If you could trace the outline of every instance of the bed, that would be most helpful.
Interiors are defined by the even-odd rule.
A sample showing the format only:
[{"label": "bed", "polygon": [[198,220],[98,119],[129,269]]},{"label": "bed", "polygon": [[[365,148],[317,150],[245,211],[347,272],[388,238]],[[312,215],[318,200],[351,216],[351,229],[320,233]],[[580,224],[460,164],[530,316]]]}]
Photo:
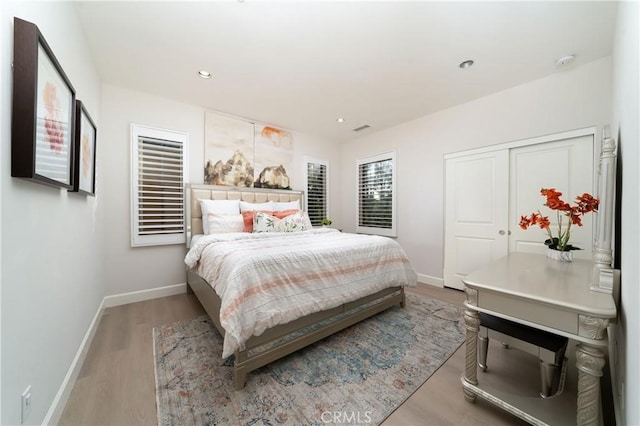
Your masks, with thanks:
[{"label": "bed", "polygon": [[337,230],[305,227],[303,232],[256,232],[210,233],[205,235],[201,200],[238,200],[255,205],[296,205],[303,210],[304,197],[301,191],[254,188],[236,188],[205,185],[187,185],[185,189],[187,234],[187,289],[197,297],[224,339],[223,357],[234,355],[234,385],[237,390],[242,389],[250,372],[393,306],[405,307],[404,286],[416,286],[417,276],[399,245],[389,238],[342,233]]}]

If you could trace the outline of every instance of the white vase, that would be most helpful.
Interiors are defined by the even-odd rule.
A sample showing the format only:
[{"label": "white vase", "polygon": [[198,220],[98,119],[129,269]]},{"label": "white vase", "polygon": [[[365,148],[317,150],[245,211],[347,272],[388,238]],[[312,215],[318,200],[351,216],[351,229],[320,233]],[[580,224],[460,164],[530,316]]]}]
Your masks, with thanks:
[{"label": "white vase", "polygon": [[562,262],[572,262],[573,258],[572,257],[572,251],[560,251],[548,248],[547,251],[547,257],[554,260]]}]

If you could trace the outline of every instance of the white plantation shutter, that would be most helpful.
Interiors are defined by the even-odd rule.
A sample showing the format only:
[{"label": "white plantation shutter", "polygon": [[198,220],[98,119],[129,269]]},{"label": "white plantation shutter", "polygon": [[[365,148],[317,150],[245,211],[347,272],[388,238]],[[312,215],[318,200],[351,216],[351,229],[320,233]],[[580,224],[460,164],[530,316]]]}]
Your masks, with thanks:
[{"label": "white plantation shutter", "polygon": [[132,132],[132,246],[139,246],[169,244],[185,243],[184,188],[186,177],[186,151],[188,139],[187,134],[152,128],[133,124]]},{"label": "white plantation shutter", "polygon": [[306,195],[307,199],[305,203],[309,217],[313,226],[320,226],[323,218],[328,217],[328,162],[324,160],[305,158],[306,186]]},{"label": "white plantation shutter", "polygon": [[358,160],[358,207],[357,232],[397,237],[396,228],[395,151]]}]

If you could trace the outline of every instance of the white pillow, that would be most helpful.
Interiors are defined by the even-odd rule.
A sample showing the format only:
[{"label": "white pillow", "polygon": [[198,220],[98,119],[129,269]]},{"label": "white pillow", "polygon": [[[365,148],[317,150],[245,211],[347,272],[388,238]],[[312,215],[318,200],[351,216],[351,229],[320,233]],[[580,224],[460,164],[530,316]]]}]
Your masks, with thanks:
[{"label": "white pillow", "polygon": [[309,230],[313,228],[310,218],[307,212],[303,212],[302,214],[303,218],[304,230]]},{"label": "white pillow", "polygon": [[300,203],[299,199],[291,202],[276,202],[272,203],[274,204],[273,211],[297,210],[300,210]]},{"label": "white pillow", "polygon": [[208,213],[227,214],[240,214],[239,200],[217,200],[199,199],[202,212],[203,226],[204,234],[209,234],[208,223]]},{"label": "white pillow", "polygon": [[256,212],[254,219],[253,233],[270,232],[300,232],[305,230],[302,213],[296,213],[280,219],[263,212]]},{"label": "white pillow", "polygon": [[208,229],[208,234],[230,233],[235,232],[243,232],[244,224],[243,218],[241,214],[228,214],[208,213],[207,217]]},{"label": "white pillow", "polygon": [[255,203],[240,201],[239,207],[241,212],[248,211],[256,211],[260,210],[265,211],[274,211],[274,202],[270,201],[262,203]]}]

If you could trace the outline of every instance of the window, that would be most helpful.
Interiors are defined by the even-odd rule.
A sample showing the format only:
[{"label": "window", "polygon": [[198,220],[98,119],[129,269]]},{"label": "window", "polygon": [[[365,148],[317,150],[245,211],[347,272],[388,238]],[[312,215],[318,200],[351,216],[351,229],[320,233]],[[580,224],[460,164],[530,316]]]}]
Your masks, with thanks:
[{"label": "window", "polygon": [[396,230],[395,157],[395,151],[358,160],[358,207],[357,232],[363,233],[397,237]]},{"label": "window", "polygon": [[306,202],[305,205],[313,226],[321,226],[322,219],[328,217],[328,178],[329,168],[328,161],[305,157]]},{"label": "window", "polygon": [[132,246],[140,246],[185,243],[184,199],[184,185],[186,181],[186,167],[188,134],[181,133],[131,124],[132,168],[132,233],[131,242]]}]

